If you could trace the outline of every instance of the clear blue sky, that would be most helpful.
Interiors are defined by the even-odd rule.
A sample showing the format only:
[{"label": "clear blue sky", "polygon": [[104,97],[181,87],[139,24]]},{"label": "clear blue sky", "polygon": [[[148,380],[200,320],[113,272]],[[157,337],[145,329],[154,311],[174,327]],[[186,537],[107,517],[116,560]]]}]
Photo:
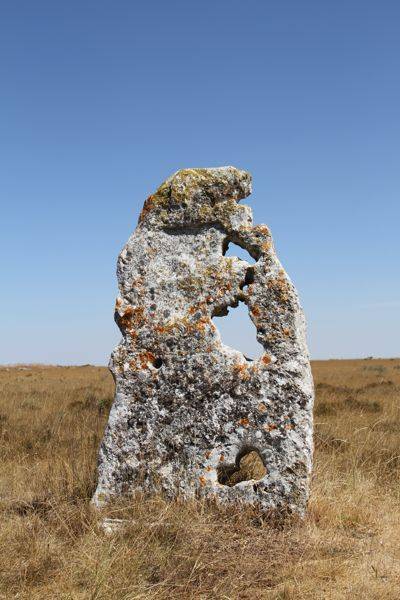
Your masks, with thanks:
[{"label": "clear blue sky", "polygon": [[[0,13],[0,86],[1,310],[0,362],[105,363],[119,335],[113,320],[116,257],[134,227],[143,201],[168,175],[183,167],[234,165],[253,173],[254,191],[250,199],[256,221],[270,225],[280,257],[299,290],[308,321],[309,344],[313,357],[400,356],[399,198],[400,184],[400,1],[339,0],[328,2],[300,0],[136,1],[16,0],[2,3]],[[247,332],[244,313],[237,321],[230,343],[240,345]]]}]

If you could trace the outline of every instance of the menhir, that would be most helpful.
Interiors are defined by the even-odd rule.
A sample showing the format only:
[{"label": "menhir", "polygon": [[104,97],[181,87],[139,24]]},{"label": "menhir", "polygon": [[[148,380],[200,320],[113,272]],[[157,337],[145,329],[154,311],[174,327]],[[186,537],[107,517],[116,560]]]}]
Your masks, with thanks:
[{"label": "menhir", "polygon": [[[270,232],[265,225],[253,226],[251,208],[238,202],[251,193],[251,175],[232,167],[181,170],[168,179],[144,204],[137,227],[119,256],[118,267],[119,295],[116,302],[116,320],[124,337],[111,356],[110,367],[116,381],[116,393],[99,456],[99,479],[94,501],[98,506],[113,498],[138,492],[148,494],[157,492],[172,497],[204,497],[223,502],[239,502],[257,505],[261,511],[275,510],[304,513],[308,495],[312,458],[312,421],[313,387],[306,341],[304,316],[293,285],[276,257]],[[238,351],[223,344],[212,317],[224,315],[241,301],[246,304],[265,353],[257,360],[250,362]],[[223,256],[230,241],[246,249],[256,262],[252,265],[236,257]]]}]

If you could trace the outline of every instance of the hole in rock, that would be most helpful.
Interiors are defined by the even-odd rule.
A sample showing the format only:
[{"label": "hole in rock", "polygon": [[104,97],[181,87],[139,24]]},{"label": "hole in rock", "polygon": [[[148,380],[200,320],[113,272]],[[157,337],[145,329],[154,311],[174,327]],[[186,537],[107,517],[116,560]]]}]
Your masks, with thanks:
[{"label": "hole in rock", "polygon": [[230,257],[236,257],[242,260],[246,261],[251,264],[254,264],[256,261],[250,254],[247,250],[236,244],[226,239],[223,244],[222,252],[223,256]]},{"label": "hole in rock", "polygon": [[247,360],[254,360],[262,355],[264,351],[263,347],[257,340],[256,335],[257,331],[255,326],[251,320],[248,311],[247,305],[240,301],[236,308],[232,307],[227,308],[227,314],[222,313],[213,317],[213,321],[217,328],[220,334],[222,343],[241,352]]},{"label": "hole in rock", "polygon": [[162,366],[163,362],[161,358],[155,358],[153,362],[153,366],[157,369],[158,369]]},{"label": "hole in rock", "polygon": [[245,274],[245,278],[244,283],[240,285],[240,289],[246,291],[249,285],[250,285],[255,282],[254,281],[254,267],[248,267]]},{"label": "hole in rock", "polygon": [[222,464],[218,467],[217,471],[218,483],[231,487],[243,481],[256,480],[260,480],[265,476],[267,472],[259,452],[255,449],[248,449],[239,453],[234,464]]}]

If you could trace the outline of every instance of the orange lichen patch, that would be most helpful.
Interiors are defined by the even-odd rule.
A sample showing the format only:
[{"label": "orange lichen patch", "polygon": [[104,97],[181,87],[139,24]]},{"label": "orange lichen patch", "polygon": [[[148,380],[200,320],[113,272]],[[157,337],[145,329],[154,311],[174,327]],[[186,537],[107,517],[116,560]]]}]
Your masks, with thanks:
[{"label": "orange lichen patch", "polygon": [[268,227],[265,225],[257,225],[252,228],[257,232],[259,232],[267,236],[271,235],[270,234],[270,231]]},{"label": "orange lichen patch", "polygon": [[205,313],[207,312],[207,305],[206,301],[202,300],[201,300],[189,307],[188,312],[190,315],[194,315],[196,312]]},{"label": "orange lichen patch", "polygon": [[132,351],[136,346],[136,340],[138,336],[138,334],[135,330],[131,329],[133,330],[127,330],[128,336],[127,335],[127,339],[129,342],[129,346]]},{"label": "orange lichen patch", "polygon": [[249,419],[246,417],[242,417],[238,422],[239,424],[245,427],[248,427],[249,425]]},{"label": "orange lichen patch", "polygon": [[130,319],[133,314],[134,311],[132,306],[128,306],[125,310],[123,314],[119,316],[120,320],[124,319],[126,320]]},{"label": "orange lichen patch", "polygon": [[115,307],[118,308],[120,307],[122,303],[122,299],[121,297],[118,297],[116,298]]},{"label": "orange lichen patch", "polygon": [[154,363],[155,357],[151,352],[145,351],[139,354],[138,358],[140,362],[141,366],[142,369],[147,368],[149,368],[149,365]]},{"label": "orange lichen patch", "polygon": [[244,380],[248,380],[250,377],[250,375],[248,371],[248,366],[246,362],[245,364],[239,363],[235,363],[234,367],[233,368],[234,373]]},{"label": "orange lichen patch", "polygon": [[273,244],[269,241],[265,241],[261,246],[261,250],[264,252],[268,252],[271,249],[272,245]]},{"label": "orange lichen patch", "polygon": [[262,362],[266,365],[270,364],[272,360],[270,356],[266,354],[264,354],[261,359]]},{"label": "orange lichen patch", "polygon": [[212,451],[207,451],[205,454],[206,459],[209,459],[212,453],[210,452]]},{"label": "orange lichen patch", "polygon": [[288,300],[289,296],[290,287],[283,270],[281,270],[278,277],[270,279],[267,284],[268,288],[274,291],[276,295],[281,302],[285,302]]},{"label": "orange lichen patch", "polygon": [[268,423],[263,426],[264,430],[269,431],[271,431],[277,429],[277,425],[276,425],[273,423]]},{"label": "orange lichen patch", "polygon": [[176,323],[172,322],[173,323],[167,323],[166,325],[162,325],[158,324],[154,325],[154,331],[158,333],[159,334],[169,333],[170,332],[177,326]]},{"label": "orange lichen patch", "polygon": [[267,410],[267,406],[263,403],[260,403],[258,406],[258,410],[261,412],[265,412]]},{"label": "orange lichen patch", "polygon": [[206,484],[206,478],[204,476],[200,476],[199,479],[200,484],[203,488]]},{"label": "orange lichen patch", "polygon": [[224,454],[221,454],[219,458],[219,461],[223,462],[225,459],[225,458]]},{"label": "orange lichen patch", "polygon": [[150,195],[145,201],[141,212],[139,218],[139,223],[141,223],[152,209],[154,206],[154,196]]},{"label": "orange lichen patch", "polygon": [[283,328],[283,330],[282,330],[284,335],[287,336],[291,335],[290,334],[290,329],[288,328]]},{"label": "orange lichen patch", "polygon": [[210,319],[207,317],[201,317],[196,323],[194,327],[199,331],[203,331],[206,327],[208,324],[209,326]]},{"label": "orange lichen patch", "polygon": [[212,471],[212,467],[211,466],[207,466],[206,469],[207,473],[208,472]]},{"label": "orange lichen patch", "polygon": [[120,327],[130,332],[131,333],[136,328],[143,323],[144,317],[144,307],[136,307],[128,306],[122,315],[118,315],[117,319]]},{"label": "orange lichen patch", "polygon": [[253,315],[253,316],[257,317],[259,316],[261,311],[260,311],[259,307],[255,306],[251,308],[251,312]]},{"label": "orange lichen patch", "polygon": [[149,369],[152,364],[154,363],[155,357],[153,353],[146,351],[138,353],[135,359],[129,362],[130,369]]},{"label": "orange lichen patch", "polygon": [[137,330],[136,332],[134,328],[127,330],[128,333],[130,337],[131,343],[132,345],[136,345],[136,341],[135,341],[138,336]]}]

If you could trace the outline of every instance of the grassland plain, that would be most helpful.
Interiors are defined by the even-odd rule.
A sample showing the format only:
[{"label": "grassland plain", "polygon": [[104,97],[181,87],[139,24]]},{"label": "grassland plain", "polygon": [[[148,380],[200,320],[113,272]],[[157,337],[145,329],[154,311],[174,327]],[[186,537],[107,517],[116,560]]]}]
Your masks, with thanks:
[{"label": "grassland plain", "polygon": [[98,516],[89,505],[96,479],[96,454],[113,396],[113,381],[106,368],[22,366],[0,368],[0,512],[0,597],[27,599],[283,599],[400,598],[400,360],[316,361],[313,365],[317,396],[315,411],[315,465],[308,514],[304,521],[273,522],[258,517],[251,509],[221,508],[198,502],[166,502],[161,498],[138,498],[107,509],[106,515],[125,518],[130,522],[122,532],[107,536],[100,526]]}]

